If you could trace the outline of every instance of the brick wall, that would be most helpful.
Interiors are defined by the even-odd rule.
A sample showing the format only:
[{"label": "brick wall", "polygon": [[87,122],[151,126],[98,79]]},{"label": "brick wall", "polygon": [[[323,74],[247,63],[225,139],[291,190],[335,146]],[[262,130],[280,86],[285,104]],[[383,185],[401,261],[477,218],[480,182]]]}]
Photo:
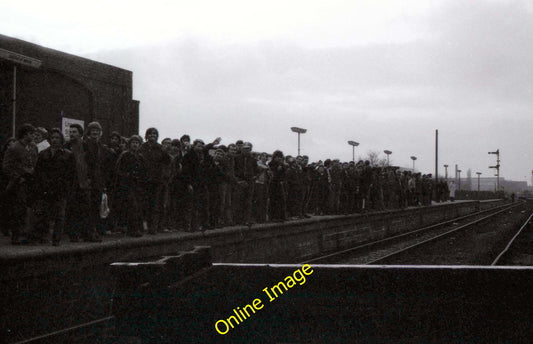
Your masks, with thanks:
[{"label": "brick wall", "polygon": [[[0,48],[15,52],[41,60],[42,64],[39,69],[17,65],[17,125],[27,122],[48,128],[61,125],[61,110],[64,117],[84,120],[86,124],[91,121],[97,120],[102,122],[106,139],[111,131],[116,130],[127,136],[138,133],[139,113],[139,102],[132,99],[132,72],[119,68],[9,37],[0,35]],[[12,83],[13,63],[2,59],[0,63],[0,76],[1,88],[5,91],[0,93],[0,130],[3,136],[11,137],[12,91]],[[8,129],[9,135],[4,134]],[[3,143],[4,137],[0,137]]]}]

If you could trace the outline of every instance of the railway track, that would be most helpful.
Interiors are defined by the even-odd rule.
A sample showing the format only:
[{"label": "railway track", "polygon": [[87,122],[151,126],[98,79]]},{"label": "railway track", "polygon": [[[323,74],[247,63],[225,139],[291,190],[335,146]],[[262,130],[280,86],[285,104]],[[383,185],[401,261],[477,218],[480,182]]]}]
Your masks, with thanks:
[{"label": "railway track", "polygon": [[405,256],[417,248],[446,237],[499,215],[524,204],[524,202],[520,202],[512,205],[507,204],[499,207],[493,208],[467,215],[419,229],[391,237],[367,243],[341,251],[314,258],[302,263],[315,264],[325,264],[329,263],[344,264],[355,264],[359,265],[372,264],[390,264],[397,256]]},{"label": "railway track", "polygon": [[502,265],[533,265],[533,247],[532,243],[533,235],[533,229],[531,225],[533,217],[533,211],[500,253],[496,257],[491,264],[491,266]]}]

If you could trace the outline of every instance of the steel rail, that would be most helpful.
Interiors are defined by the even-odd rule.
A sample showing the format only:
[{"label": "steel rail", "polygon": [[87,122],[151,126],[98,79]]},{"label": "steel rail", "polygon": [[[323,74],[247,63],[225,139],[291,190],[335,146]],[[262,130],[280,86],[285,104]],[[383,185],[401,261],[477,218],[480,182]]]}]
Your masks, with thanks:
[{"label": "steel rail", "polygon": [[396,240],[419,233],[429,231],[446,225],[458,221],[490,212],[495,210],[504,208],[509,209],[513,207],[508,204],[504,204],[504,205],[491,208],[470,214],[465,215],[425,227],[404,233],[389,237],[367,243],[353,247],[340,251],[335,252],[308,260],[300,263],[303,264],[307,264],[314,263],[344,255],[360,250],[371,248],[371,247],[376,245],[385,243]]},{"label": "steel rail", "polygon": [[491,264],[491,266],[494,266],[498,264],[498,263],[501,259],[509,250],[517,237],[521,234],[523,230],[530,222],[533,216],[533,212],[524,223],[513,237],[508,243],[506,247],[502,251],[495,259]]},{"label": "steel rail", "polygon": [[393,256],[398,255],[412,249],[437,240],[449,235],[458,231],[479,223],[508,210],[523,204],[517,204],[515,205],[511,205],[504,209],[500,210],[482,218],[468,223],[460,226],[451,230],[430,238],[409,246],[393,252],[384,256],[366,263],[367,265],[374,264],[380,261],[384,260]]}]

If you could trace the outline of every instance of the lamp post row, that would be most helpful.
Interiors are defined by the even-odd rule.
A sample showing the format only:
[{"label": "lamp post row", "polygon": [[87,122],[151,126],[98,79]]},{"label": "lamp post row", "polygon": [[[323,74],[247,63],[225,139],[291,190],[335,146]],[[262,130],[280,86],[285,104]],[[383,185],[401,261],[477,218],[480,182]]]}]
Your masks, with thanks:
[{"label": "lamp post row", "polygon": [[[300,134],[303,134],[307,132],[307,129],[296,127],[291,127],[291,131],[298,133],[298,155],[300,155]],[[497,155],[497,166],[490,166],[490,168],[497,168],[497,190],[499,190],[499,170],[500,164],[499,153],[499,149],[494,152],[489,152],[489,154],[493,154]],[[352,147],[352,161],[355,162],[355,147],[359,146],[359,143],[355,141],[350,140],[346,142]],[[384,150],[384,152],[387,156],[387,166],[390,166],[390,160],[389,158],[393,151],[388,150]],[[458,187],[461,191],[461,183],[460,174],[462,171],[457,169],[456,171],[458,174]],[[444,164],[445,172],[445,180],[448,180],[448,169],[449,165]],[[417,159],[416,155],[410,157],[413,162],[413,173],[415,170],[415,162]],[[480,178],[481,172],[476,172],[478,179],[478,193],[480,190]]]}]

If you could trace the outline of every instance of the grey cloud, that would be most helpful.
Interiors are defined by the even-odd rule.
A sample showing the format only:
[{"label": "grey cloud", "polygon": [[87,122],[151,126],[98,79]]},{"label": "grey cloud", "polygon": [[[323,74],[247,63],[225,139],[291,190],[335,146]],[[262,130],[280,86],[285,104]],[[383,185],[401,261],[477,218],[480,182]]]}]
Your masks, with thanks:
[{"label": "grey cloud", "polygon": [[170,132],[164,135],[187,132],[195,136],[209,138],[221,135],[229,140],[251,139],[259,150],[271,151],[279,147],[295,155],[296,136],[287,129],[294,125],[310,129],[302,141],[303,150],[315,160],[333,156],[347,160],[351,159],[351,151],[345,141],[352,138],[361,142],[361,151],[390,149],[394,151],[392,159],[402,166],[410,166],[409,155],[419,155],[417,166],[428,171],[433,171],[434,128],[441,130],[441,162],[456,163],[489,174],[486,150],[505,146],[507,165],[503,172],[516,178],[532,168],[524,159],[528,147],[522,143],[533,123],[530,115],[533,104],[533,90],[531,74],[533,69],[533,13],[521,2],[470,2],[451,2],[426,18],[416,18],[417,24],[425,33],[420,40],[399,44],[314,49],[278,42],[258,42],[252,45],[217,46],[194,40],[125,51],[101,52],[90,57],[133,70],[135,95],[141,102],[141,127],[156,123]]}]

